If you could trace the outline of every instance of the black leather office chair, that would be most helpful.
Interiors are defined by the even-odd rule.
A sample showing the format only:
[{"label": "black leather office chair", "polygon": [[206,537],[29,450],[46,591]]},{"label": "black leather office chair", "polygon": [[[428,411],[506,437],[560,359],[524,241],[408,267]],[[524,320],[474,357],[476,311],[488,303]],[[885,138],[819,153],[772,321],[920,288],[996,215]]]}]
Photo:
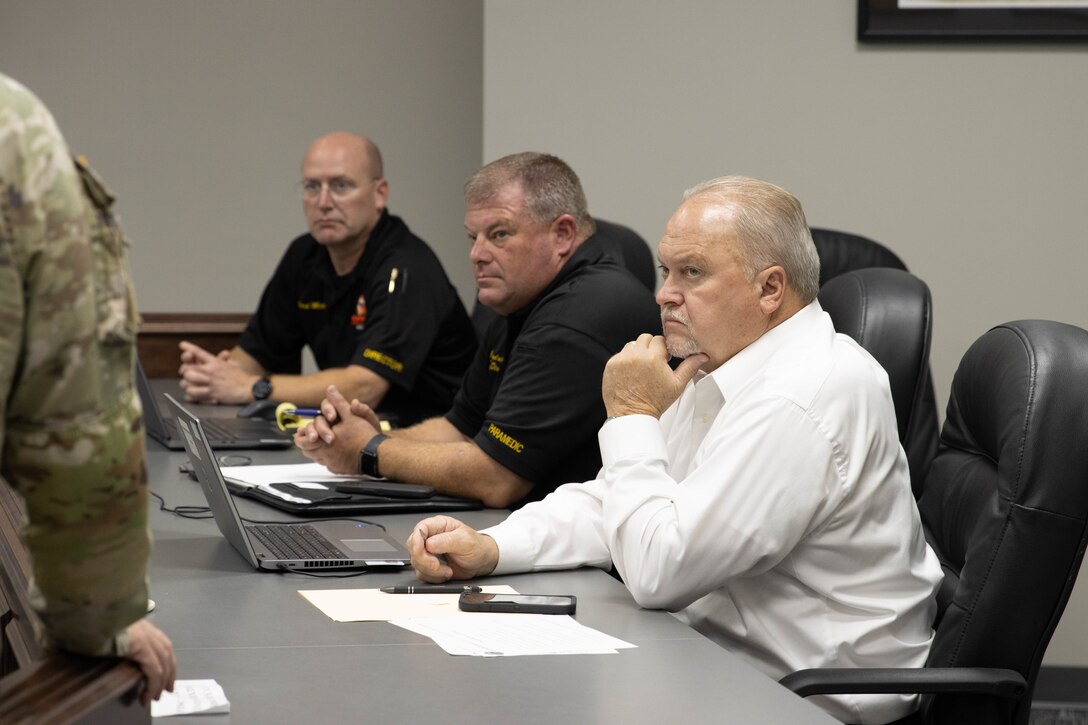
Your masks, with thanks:
[{"label": "black leather office chair", "polygon": [[811,227],[810,231],[821,262],[820,279],[821,287],[830,279],[845,272],[869,267],[886,267],[909,271],[904,262],[887,247],[867,237],[831,229]]},{"label": "black leather office chair", "polygon": [[[890,268],[907,271],[907,266],[897,255],[885,246],[867,237],[835,230],[814,227],[810,229],[821,262],[820,275],[821,287],[830,280],[844,273],[865,268]],[[926,380],[921,382],[923,394],[914,404],[905,438],[900,435],[911,461],[912,484],[916,495],[920,492],[918,482],[924,479],[928,463],[936,453],[938,437],[938,420],[936,400],[931,373],[927,361],[925,369]]]},{"label": "black leather office chair", "polygon": [[925,668],[874,670],[855,669],[805,670],[784,677],[781,683],[800,694],[925,692],[920,713],[902,722],[1028,724],[1032,696],[1040,662],[1069,597],[1088,542],[1088,384],[1088,330],[1050,321],[1028,320],[997,326],[978,339],[964,356],[955,375],[938,453],[931,465],[919,506],[927,538],[942,563],[946,575],[939,592],[935,640]]},{"label": "black leather office chair", "polygon": [[653,293],[656,289],[657,269],[654,255],[644,238],[632,229],[623,225],[595,218],[596,234],[607,252],[621,261],[629,270],[640,281]]},{"label": "black leather office chair", "polygon": [[915,497],[920,495],[923,478],[936,449],[936,441],[910,438],[915,416],[922,414],[924,398],[929,388],[928,365],[932,326],[932,305],[930,291],[926,284],[905,270],[875,267],[847,272],[832,278],[822,287],[819,296],[820,304],[832,319],[836,330],[853,338],[872,355],[888,373],[898,426],[899,438],[907,454]]},{"label": "black leather office chair", "polygon": [[[594,219],[597,229],[595,235],[600,241],[604,250],[620,262],[653,293],[655,291],[657,275],[654,255],[644,239],[637,232],[623,225],[599,219]],[[476,301],[473,306],[471,317],[478,339],[482,339],[485,330],[498,314]]]}]

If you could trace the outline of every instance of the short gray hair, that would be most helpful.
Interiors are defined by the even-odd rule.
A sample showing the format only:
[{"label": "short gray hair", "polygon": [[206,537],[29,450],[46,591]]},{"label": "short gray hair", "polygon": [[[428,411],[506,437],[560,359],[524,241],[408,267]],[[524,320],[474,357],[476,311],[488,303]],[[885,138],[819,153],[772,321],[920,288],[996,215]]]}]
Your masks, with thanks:
[{"label": "short gray hair", "polygon": [[791,193],[773,184],[744,176],[724,176],[701,183],[685,192],[684,200],[702,196],[712,197],[733,210],[732,222],[739,244],[737,252],[750,280],[754,279],[759,272],[771,266],[780,265],[785,271],[788,284],[806,304],[815,299],[819,291],[819,258],[801,204]]},{"label": "short gray hair", "polygon": [[464,187],[466,202],[481,202],[494,197],[505,187],[514,183],[520,184],[525,196],[525,205],[530,218],[537,222],[550,222],[562,215],[569,214],[575,219],[578,231],[582,236],[589,237],[595,230],[595,224],[589,214],[585,195],[578,177],[566,163],[553,155],[535,152],[524,152],[503,157],[486,165],[474,173],[466,182]]}]

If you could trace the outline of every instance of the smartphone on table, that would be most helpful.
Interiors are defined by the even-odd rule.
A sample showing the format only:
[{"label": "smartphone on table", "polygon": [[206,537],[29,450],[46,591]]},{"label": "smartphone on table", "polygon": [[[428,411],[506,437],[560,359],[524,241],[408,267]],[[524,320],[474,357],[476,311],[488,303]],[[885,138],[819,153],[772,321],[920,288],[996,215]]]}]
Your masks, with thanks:
[{"label": "smartphone on table", "polygon": [[576,597],[572,595],[499,594],[493,593],[481,593],[463,592],[459,599],[459,607],[462,611],[473,612],[522,613],[557,614],[574,614],[576,609]]}]

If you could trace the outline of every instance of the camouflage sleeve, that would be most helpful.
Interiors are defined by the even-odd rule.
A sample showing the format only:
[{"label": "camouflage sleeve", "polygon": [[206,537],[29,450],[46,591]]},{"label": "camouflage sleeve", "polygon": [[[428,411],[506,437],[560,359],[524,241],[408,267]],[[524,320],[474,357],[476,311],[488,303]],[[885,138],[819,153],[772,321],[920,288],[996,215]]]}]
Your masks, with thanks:
[{"label": "camouflage sleeve", "polygon": [[134,343],[137,318],[125,260],[125,241],[109,214],[110,194],[75,165],[48,110],[26,89],[0,74],[0,445],[0,472],[25,498],[29,515],[24,537],[33,562],[34,600],[52,643],[65,649],[95,655],[122,654],[128,643],[123,630],[146,613],[148,599],[146,577],[150,545],[147,523],[147,479],[139,404],[133,388]]}]

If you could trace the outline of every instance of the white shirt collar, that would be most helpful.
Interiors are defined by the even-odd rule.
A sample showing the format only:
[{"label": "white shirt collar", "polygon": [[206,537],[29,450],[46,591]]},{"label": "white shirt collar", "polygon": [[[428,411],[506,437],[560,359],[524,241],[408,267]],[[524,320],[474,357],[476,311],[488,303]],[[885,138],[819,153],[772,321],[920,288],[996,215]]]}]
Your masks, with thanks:
[{"label": "white shirt collar", "polygon": [[[816,319],[819,315],[826,317],[818,301],[814,300],[796,313],[762,335],[709,374],[721,392],[723,399],[728,401],[762,369],[772,357],[784,347],[795,342],[799,336],[807,335],[817,323]],[[695,382],[702,378],[697,376]]]}]

